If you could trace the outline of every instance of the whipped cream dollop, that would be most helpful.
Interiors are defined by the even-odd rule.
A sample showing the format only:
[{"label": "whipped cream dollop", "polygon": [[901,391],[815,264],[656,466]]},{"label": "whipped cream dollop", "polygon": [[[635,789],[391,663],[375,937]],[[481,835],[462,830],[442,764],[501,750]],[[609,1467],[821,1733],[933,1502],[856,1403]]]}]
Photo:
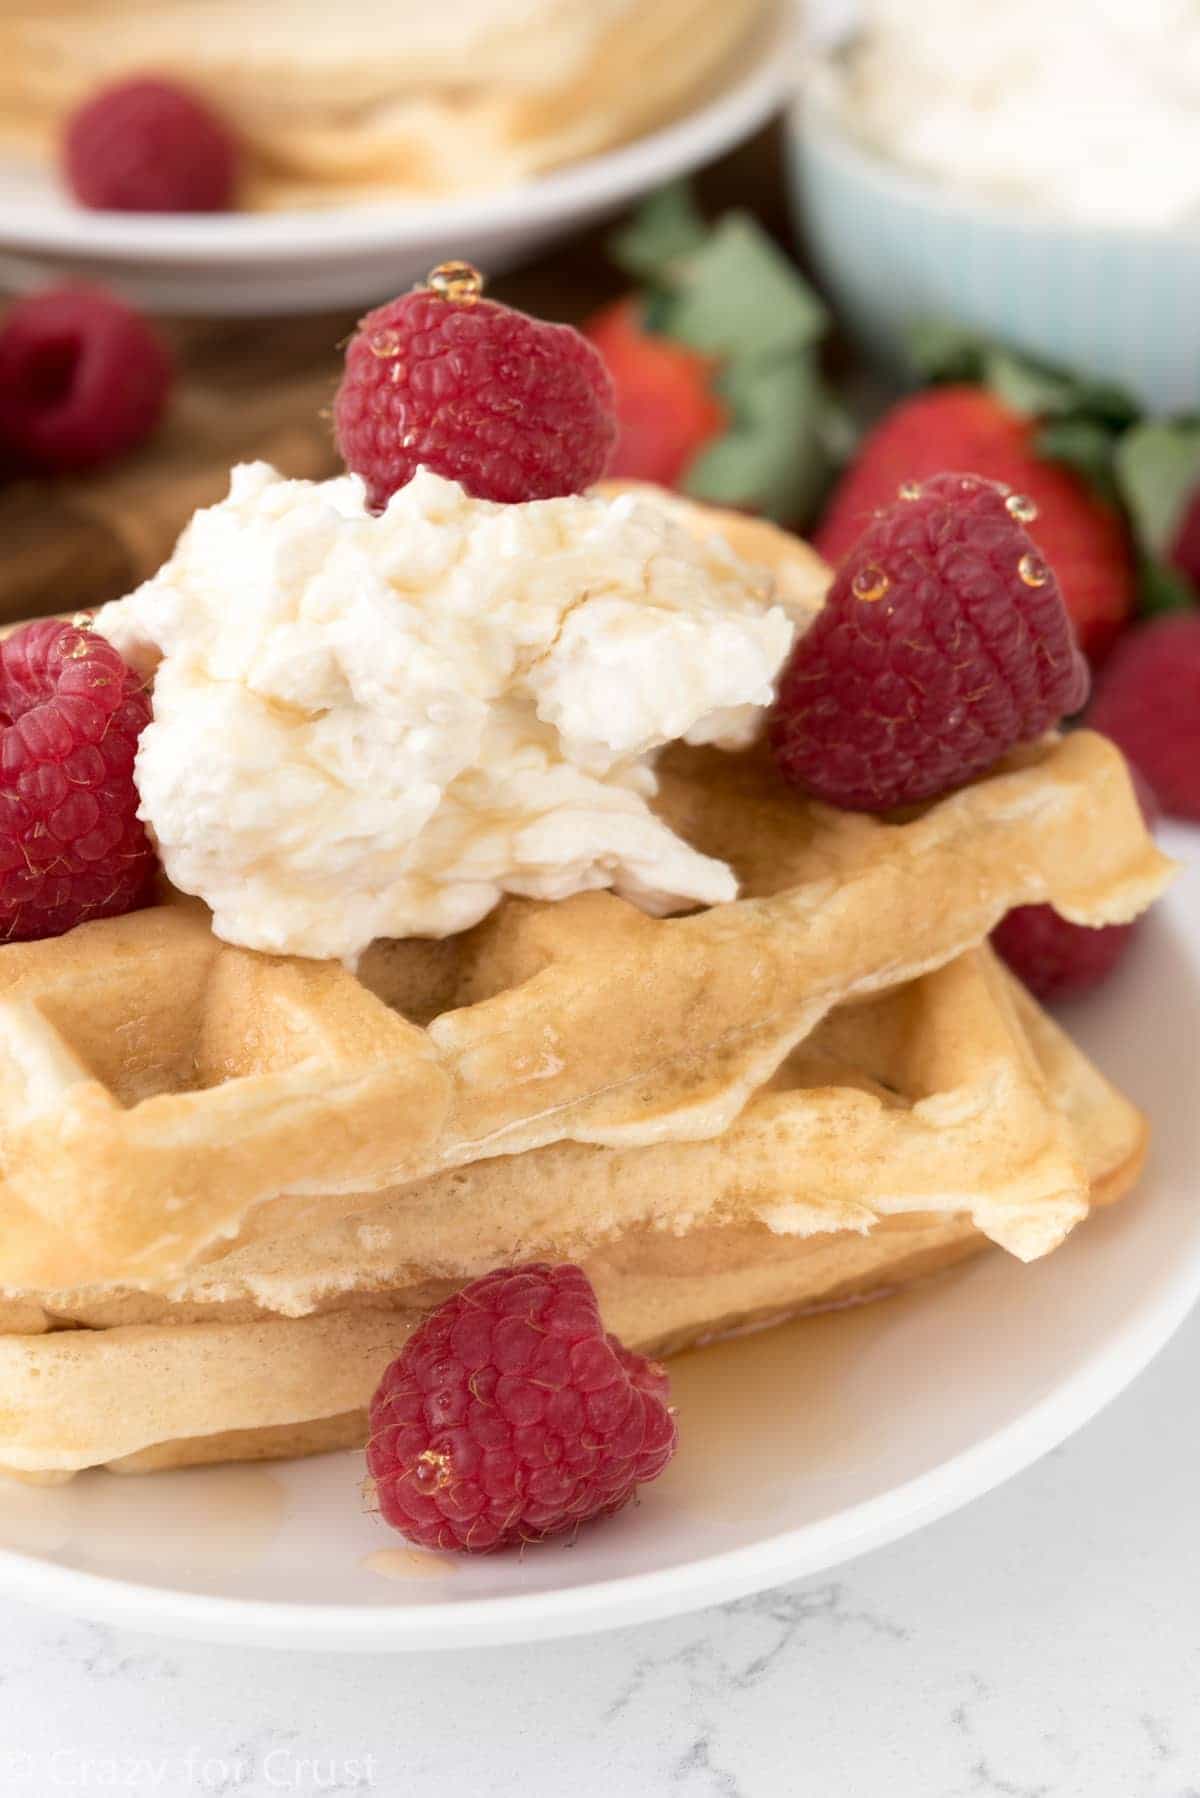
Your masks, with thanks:
[{"label": "whipped cream dollop", "polygon": [[995,201],[1052,213],[1083,223],[1159,227],[1200,224],[1200,7],[1195,0],[1014,0],[965,6],[958,0],[859,0],[852,10],[857,36],[838,64],[834,82],[841,112],[861,140],[910,169]]},{"label": "whipped cream dollop", "polygon": [[264,463],[236,468],[227,499],[196,514],[162,571],[127,598],[102,609],[95,626],[137,669],[154,675],[153,718],[142,735],[135,771],[142,809],[174,886],[206,900],[223,939],[257,949],[352,961],[375,937],[443,936],[475,925],[506,892],[554,900],[588,889],[611,888],[654,914],[732,899],[737,885],[728,866],[693,850],[652,813],[654,753],[673,739],[739,749],[753,738],[795,631],[765,572],[747,566],[719,541],[702,541],[641,496],[577,496],[516,506],[487,503],[424,469],[375,517],[355,476],[318,483],[285,479]]}]

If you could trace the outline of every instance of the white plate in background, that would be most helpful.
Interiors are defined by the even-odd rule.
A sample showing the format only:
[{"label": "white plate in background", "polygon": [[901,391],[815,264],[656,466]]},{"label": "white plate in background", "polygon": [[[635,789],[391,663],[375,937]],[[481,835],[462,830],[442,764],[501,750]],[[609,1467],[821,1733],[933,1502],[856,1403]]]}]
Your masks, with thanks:
[{"label": "white plate in background", "polygon": [[182,1471],[130,1479],[95,1471],[62,1488],[36,1489],[0,1480],[0,1589],[9,1596],[111,1623],[208,1640],[292,1648],[423,1651],[564,1636],[679,1613],[822,1570],[902,1536],[995,1487],[1062,1441],[1126,1386],[1177,1329],[1200,1292],[1200,836],[1177,829],[1163,838],[1188,866],[1109,985],[1069,1011],[1068,1028],[1152,1117],[1152,1156],[1137,1194],[1085,1224],[1059,1253],[1026,1268],[997,1251],[891,1299],[809,1320],[676,1360],[672,1372],[681,1413],[682,1451],[639,1506],[563,1545],[473,1561],[408,1551],[360,1502],[361,1455],[338,1454],[287,1464]]},{"label": "white plate in background", "polygon": [[72,205],[52,171],[0,158],[0,286],[21,289],[65,276],[100,281],[152,312],[216,315],[299,313],[382,300],[445,259],[466,256],[494,274],[659,185],[713,159],[755,131],[787,99],[797,55],[788,8],[768,19],[717,96],[683,119],[625,146],[503,191],[453,200],[255,214],[235,213],[195,217],[94,212]]}]

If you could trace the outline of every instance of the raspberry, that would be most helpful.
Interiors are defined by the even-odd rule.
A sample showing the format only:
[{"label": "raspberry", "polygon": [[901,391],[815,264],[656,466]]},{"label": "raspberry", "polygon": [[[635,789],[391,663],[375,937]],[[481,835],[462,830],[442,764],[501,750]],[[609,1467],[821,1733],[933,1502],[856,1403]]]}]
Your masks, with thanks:
[{"label": "raspberry", "polygon": [[76,470],[100,464],[129,451],[149,435],[163,413],[170,382],[170,362],[162,343],[146,321],[125,305],[100,291],[64,287],[16,300],[0,328],[0,444],[19,465],[49,472]]},{"label": "raspberry", "polygon": [[666,1372],[604,1333],[595,1294],[581,1268],[533,1264],[513,1270],[498,1269],[459,1292],[426,1318],[384,1375],[371,1403],[367,1460],[385,1520],[424,1547],[481,1553],[574,1530],[589,1518],[613,1514],[630,1501],[638,1484],[656,1479],[672,1457],[678,1441]]},{"label": "raspberry", "polygon": [[232,204],[237,174],[236,142],[221,119],[198,96],[166,80],[142,76],[105,88],[83,104],[68,121],[63,148],[65,178],[77,201],[89,208],[112,211],[158,213],[205,213],[225,210]]},{"label": "raspberry", "polygon": [[820,799],[851,810],[879,810],[934,798],[984,772],[1016,744],[1035,738],[1082,705],[1088,693],[1088,670],[1074,640],[1053,573],[1020,525],[1026,501],[977,476],[944,474],[902,488],[900,501],[874,518],[841,565],[820,615],[798,642],[784,671],[771,721],[771,743],[782,774]]},{"label": "raspberry", "polygon": [[1071,468],[1043,458],[1039,446],[1039,420],[1016,412],[985,387],[956,383],[927,390],[901,399],[867,435],[833,495],[813,537],[820,553],[835,567],[876,509],[891,503],[900,482],[926,479],[945,469],[961,468],[1007,485],[1033,502],[1025,521],[1039,551],[1052,566],[1082,649],[1096,663],[1102,660],[1134,608],[1138,578],[1128,528],[1119,511]]},{"label": "raspberry", "polygon": [[1182,818],[1200,822],[1200,613],[1187,612],[1165,616],[1139,627],[1119,642],[1102,674],[1087,723],[1112,738],[1146,777],[1164,811]]},{"label": "raspberry", "polygon": [[137,676],[106,641],[88,629],[42,619],[0,641],[0,939],[25,940],[59,935],[81,922],[135,910],[146,899],[156,860],[137,814],[138,799],[132,770],[139,736],[150,717],[150,702]]},{"label": "raspberry", "polygon": [[[1038,998],[1052,1000],[1076,996],[1102,983],[1118,965],[1142,920],[1094,928],[1064,920],[1049,904],[1017,907],[1008,913],[992,934],[991,943],[1008,965]],[[1131,764],[1128,771],[1148,829],[1152,829],[1159,814],[1154,794],[1138,769]]]},{"label": "raspberry", "polygon": [[511,503],[581,492],[604,473],[616,435],[612,386],[598,352],[572,327],[540,321],[481,297],[481,277],[466,264],[445,264],[428,278],[431,284],[394,300],[363,317],[346,350],[344,374],[333,405],[338,445],[348,467],[366,482],[370,504],[378,510],[422,466],[457,482],[477,498]]},{"label": "raspberry", "polygon": [[1103,982],[1122,959],[1134,930],[1133,923],[1092,928],[1065,921],[1048,905],[1017,907],[1006,915],[992,935],[993,946],[1022,981],[1039,999],[1054,1000],[1079,994]]}]

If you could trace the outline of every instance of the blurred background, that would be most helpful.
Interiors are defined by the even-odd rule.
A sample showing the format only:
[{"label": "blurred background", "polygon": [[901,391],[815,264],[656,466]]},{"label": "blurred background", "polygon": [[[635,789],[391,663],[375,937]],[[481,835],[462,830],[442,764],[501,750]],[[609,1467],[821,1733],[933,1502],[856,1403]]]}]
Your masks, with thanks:
[{"label": "blurred background", "polygon": [[326,410],[354,318],[451,256],[472,259],[501,299],[587,328],[614,372],[623,428],[616,470],[780,519],[837,556],[853,519],[904,470],[969,465],[1033,492],[1084,647],[1100,662],[1131,619],[1198,603],[1200,555],[1200,4],[1186,0],[607,0],[341,0],[0,0],[0,610],[0,621],[87,606],[125,592],[159,566],[193,509],[222,495],[230,463],[262,456],[290,474],[321,478],[337,467]]}]

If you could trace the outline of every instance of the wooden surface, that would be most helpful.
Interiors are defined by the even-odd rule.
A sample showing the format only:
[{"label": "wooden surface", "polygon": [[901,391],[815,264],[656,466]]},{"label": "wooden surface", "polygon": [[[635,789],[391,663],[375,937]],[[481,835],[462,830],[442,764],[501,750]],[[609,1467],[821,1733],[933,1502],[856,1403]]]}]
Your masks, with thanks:
[{"label": "wooden surface", "polygon": [[[353,316],[345,313],[300,319],[165,323],[180,369],[167,420],[146,448],[104,473],[85,479],[11,482],[0,491],[0,623],[94,605],[126,592],[161,565],[195,507],[220,499],[233,462],[264,457],[289,475],[319,479],[338,469],[327,410],[340,372],[340,344],[353,326]],[[493,284],[489,291],[536,314],[577,322],[624,285],[603,251],[609,226],[574,238],[527,269]],[[704,173],[699,185],[702,201],[712,213],[734,203],[749,206],[781,235],[785,232],[777,130],[772,129]]]}]

